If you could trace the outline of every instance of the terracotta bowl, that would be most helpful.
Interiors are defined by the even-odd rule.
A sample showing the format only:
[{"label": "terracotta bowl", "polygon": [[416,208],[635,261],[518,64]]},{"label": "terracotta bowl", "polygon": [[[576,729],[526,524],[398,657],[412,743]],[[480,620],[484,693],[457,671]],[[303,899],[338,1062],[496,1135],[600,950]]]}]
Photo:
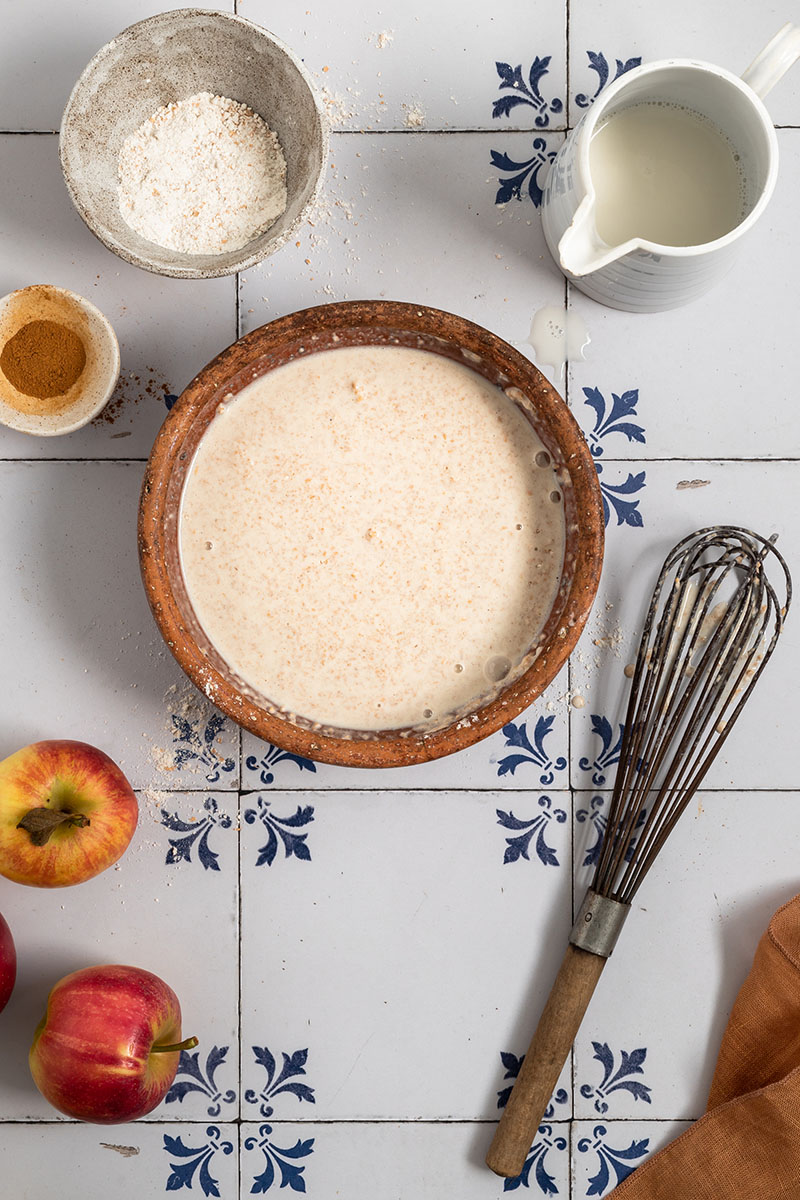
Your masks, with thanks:
[{"label": "terracotta bowl", "polygon": [[[533,364],[492,333],[464,319],[436,309],[385,301],[336,303],[288,315],[258,329],[233,344],[201,371],[175,404],[156,439],[144,477],[139,514],[139,551],[143,578],[150,605],[166,643],[185,672],[219,709],[256,735],[288,751],[323,762],[360,767],[394,767],[427,761],[461,750],[492,733],[524,711],[558,673],[574,647],[594,601],[601,571],[604,529],[602,501],[595,467],[586,443],[566,405]],[[482,702],[471,713],[437,729],[397,729],[373,732],[322,727],[287,715],[239,681],[204,634],[188,598],[179,558],[179,513],[182,490],[195,452],[223,397],[240,392],[256,378],[300,356],[331,349],[359,345],[399,345],[430,351],[469,365],[517,403],[550,453],[564,495],[566,548],[559,591],[543,630],[534,641],[523,673]]]}]

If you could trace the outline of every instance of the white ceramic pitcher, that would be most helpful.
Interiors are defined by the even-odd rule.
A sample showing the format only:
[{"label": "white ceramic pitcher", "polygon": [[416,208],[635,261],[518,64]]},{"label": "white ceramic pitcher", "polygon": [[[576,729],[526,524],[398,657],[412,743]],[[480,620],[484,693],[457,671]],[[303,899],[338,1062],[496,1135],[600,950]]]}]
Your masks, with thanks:
[{"label": "white ceramic pitcher", "polygon": [[[776,132],[761,99],[800,56],[800,28],[786,24],[740,78],[722,68],[689,59],[670,59],[643,65],[620,77],[597,99],[560,148],[547,178],[542,205],[543,230],[549,249],[563,273],[583,292],[607,306],[630,311],[653,312],[681,306],[707,291],[729,270],[741,239],[757,221],[771,197],[777,177],[778,155]],[[701,245],[669,246],[634,237],[614,247],[601,240],[595,222],[596,195],[590,171],[589,148],[595,129],[613,113],[637,103],[660,102],[682,105],[706,117],[739,152],[748,197],[746,216],[725,236]]]}]

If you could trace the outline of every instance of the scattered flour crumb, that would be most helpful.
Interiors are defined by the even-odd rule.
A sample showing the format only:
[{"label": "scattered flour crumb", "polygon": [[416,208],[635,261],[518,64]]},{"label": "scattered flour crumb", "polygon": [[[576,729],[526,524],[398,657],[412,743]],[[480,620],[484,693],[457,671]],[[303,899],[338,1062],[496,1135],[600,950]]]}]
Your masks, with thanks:
[{"label": "scattered flour crumb", "polygon": [[165,772],[174,772],[176,769],[173,754],[166,747],[152,746],[150,750],[150,757],[153,764],[159,771]]},{"label": "scattered flour crumb", "polygon": [[424,127],[426,117],[425,112],[419,104],[415,103],[410,105],[404,103],[402,107],[407,112],[403,124],[408,128],[415,129]]},{"label": "scattered flour crumb", "polygon": [[677,483],[676,490],[696,489],[710,485],[711,480],[694,479],[692,480],[682,480]]},{"label": "scattered flour crumb", "polygon": [[170,799],[170,792],[147,787],[140,791],[140,796],[151,806],[158,809],[160,811]]},{"label": "scattered flour crumb", "polygon": [[394,37],[394,30],[388,30],[382,32],[370,34],[369,36],[369,40],[374,42],[378,49],[383,49],[393,41]]},{"label": "scattered flour crumb", "polygon": [[593,639],[593,643],[595,646],[613,649],[617,647],[623,639],[622,632],[618,629],[610,633],[597,638]]},{"label": "scattered flour crumb", "polygon": [[353,101],[339,93],[335,93],[326,86],[321,86],[320,91],[327,114],[333,126],[341,126],[357,114],[357,106]]}]

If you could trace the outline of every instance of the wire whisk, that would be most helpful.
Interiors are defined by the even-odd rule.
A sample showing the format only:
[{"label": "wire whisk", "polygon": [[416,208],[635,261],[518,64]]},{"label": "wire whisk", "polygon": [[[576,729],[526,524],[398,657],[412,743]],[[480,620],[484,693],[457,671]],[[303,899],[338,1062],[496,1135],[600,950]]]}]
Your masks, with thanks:
[{"label": "wire whisk", "polygon": [[[498,1174],[513,1178],[520,1173],[537,1129],[604,966],[615,945],[636,892],[731,731],[777,644],[792,597],[790,572],[774,541],[734,526],[718,526],[697,531],[679,543],[664,562],[647,611],[631,685],[618,766],[603,843],[592,882],[575,921],[566,954],[485,1161]],[[776,590],[767,573],[772,566],[779,581]]]}]

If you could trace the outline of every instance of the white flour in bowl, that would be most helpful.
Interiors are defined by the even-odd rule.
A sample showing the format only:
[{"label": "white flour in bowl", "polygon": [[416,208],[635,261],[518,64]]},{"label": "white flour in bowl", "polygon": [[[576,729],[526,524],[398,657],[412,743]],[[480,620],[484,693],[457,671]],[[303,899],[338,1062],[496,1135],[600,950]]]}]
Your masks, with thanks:
[{"label": "white flour in bowl", "polygon": [[267,229],[287,208],[286,163],[278,138],[258,115],[242,103],[205,92],[160,108],[125,141],[120,153],[118,197],[123,218],[132,229],[150,241],[168,249],[191,254],[213,254],[237,250]]}]

